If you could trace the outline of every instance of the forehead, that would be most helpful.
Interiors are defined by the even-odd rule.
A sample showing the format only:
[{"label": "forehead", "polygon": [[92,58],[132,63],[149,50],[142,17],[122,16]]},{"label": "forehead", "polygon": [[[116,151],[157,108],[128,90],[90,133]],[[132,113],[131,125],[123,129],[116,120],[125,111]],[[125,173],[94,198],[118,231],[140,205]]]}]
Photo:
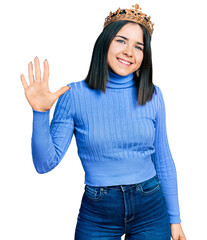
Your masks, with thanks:
[{"label": "forehead", "polygon": [[117,34],[117,35],[121,35],[129,39],[129,40],[138,41],[143,41],[143,31],[141,27],[140,28],[139,24],[133,23],[128,23],[122,27]]}]

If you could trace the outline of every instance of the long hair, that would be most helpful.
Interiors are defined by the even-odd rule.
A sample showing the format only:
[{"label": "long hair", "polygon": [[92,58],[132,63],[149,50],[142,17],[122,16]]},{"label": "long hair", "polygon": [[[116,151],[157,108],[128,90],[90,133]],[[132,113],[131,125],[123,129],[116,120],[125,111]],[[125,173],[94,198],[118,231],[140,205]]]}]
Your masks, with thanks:
[{"label": "long hair", "polygon": [[[99,89],[105,93],[106,91],[105,83],[108,78],[108,69],[107,56],[109,47],[112,41],[121,28],[126,24],[130,22],[131,23],[138,24],[127,20],[117,21],[112,23],[105,27],[97,39],[95,43],[93,51],[90,65],[89,70],[85,81],[90,89]],[[144,54],[143,58],[142,63],[139,69],[139,75],[137,76],[136,72],[133,73],[133,77],[137,91],[137,98],[138,104],[143,105],[148,101],[152,99],[153,94],[156,90],[153,83],[152,76],[152,67],[151,44],[151,38],[149,33],[145,27],[139,24],[141,28],[142,28],[143,32],[144,42]]]}]

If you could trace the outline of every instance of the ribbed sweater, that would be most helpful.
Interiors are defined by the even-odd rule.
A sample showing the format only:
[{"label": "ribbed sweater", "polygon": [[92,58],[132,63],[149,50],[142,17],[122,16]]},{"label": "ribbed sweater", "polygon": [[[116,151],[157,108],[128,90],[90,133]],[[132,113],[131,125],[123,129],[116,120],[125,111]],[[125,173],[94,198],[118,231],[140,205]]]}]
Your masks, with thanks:
[{"label": "ribbed sweater", "polygon": [[63,158],[70,144],[74,133],[78,150],[77,152],[85,173],[85,184],[92,186],[104,186],[123,185],[139,183],[147,180],[157,175],[161,185],[171,223],[181,223],[178,197],[177,180],[177,174],[176,169],[169,146],[167,134],[165,105],[163,95],[159,87],[154,84],[155,90],[152,99],[144,105],[139,105],[137,99],[137,92],[132,73],[126,76],[121,76],[109,71],[109,75],[105,93],[98,89],[91,89],[84,80],[67,84],[71,88],[62,95],[58,99],[51,122],[50,121],[50,110],[43,112],[37,111],[33,109],[33,129],[31,141],[33,163],[38,173],[45,173],[50,171],[56,167]]}]

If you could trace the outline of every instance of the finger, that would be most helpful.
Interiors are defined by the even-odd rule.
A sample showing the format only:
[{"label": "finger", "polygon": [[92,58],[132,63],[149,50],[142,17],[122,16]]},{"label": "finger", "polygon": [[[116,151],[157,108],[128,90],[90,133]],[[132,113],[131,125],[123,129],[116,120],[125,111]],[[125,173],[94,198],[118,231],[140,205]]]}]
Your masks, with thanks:
[{"label": "finger", "polygon": [[23,74],[20,75],[20,76],[22,84],[24,88],[24,89],[28,88],[28,85],[25,78]]},{"label": "finger", "polygon": [[65,86],[59,89],[59,90],[54,93],[55,100],[56,100],[63,94],[68,90],[71,88],[69,86]]},{"label": "finger", "polygon": [[31,61],[28,65],[28,76],[30,84],[32,84],[34,81],[33,69],[33,65]]},{"label": "finger", "polygon": [[49,64],[47,60],[45,58],[44,65],[43,80],[44,81],[48,84],[49,74]]},{"label": "finger", "polygon": [[40,82],[41,80],[41,76],[40,63],[38,57],[35,57],[34,61],[35,67],[35,80],[36,82]]}]

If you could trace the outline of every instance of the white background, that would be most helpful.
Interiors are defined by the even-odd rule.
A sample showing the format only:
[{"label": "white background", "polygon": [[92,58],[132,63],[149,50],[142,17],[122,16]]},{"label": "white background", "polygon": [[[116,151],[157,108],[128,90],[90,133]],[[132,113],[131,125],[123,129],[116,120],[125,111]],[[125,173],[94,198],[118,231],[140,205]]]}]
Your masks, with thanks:
[{"label": "white background", "polygon": [[[31,151],[32,119],[32,110],[25,97],[20,77],[23,72],[28,82],[28,63],[38,56],[40,60],[43,74],[43,59],[48,59],[50,70],[49,86],[52,93],[71,82],[83,80],[87,74],[95,41],[102,30],[104,20],[110,11],[115,11],[118,7],[125,8],[130,8],[132,4],[139,3],[143,11],[152,17],[151,20],[155,23],[152,44],[154,83],[161,88],[165,100],[168,137],[171,150],[177,170],[179,198],[182,226],[188,240],[206,239],[207,196],[206,191],[206,163],[207,159],[206,150],[207,121],[206,106],[206,67],[207,43],[206,30],[206,8],[205,1],[189,1],[139,0],[139,2],[119,0],[90,1],[40,0],[8,0],[0,3],[0,76],[1,84],[0,105],[1,109],[0,126],[1,141],[0,172],[0,239],[5,240],[19,239],[24,240],[48,240],[70,240],[74,239],[74,235],[81,199],[84,189],[84,172],[78,155],[74,136],[67,152],[60,164],[53,170],[46,174],[38,174],[33,165]],[[51,120],[56,102],[51,109]]]}]

